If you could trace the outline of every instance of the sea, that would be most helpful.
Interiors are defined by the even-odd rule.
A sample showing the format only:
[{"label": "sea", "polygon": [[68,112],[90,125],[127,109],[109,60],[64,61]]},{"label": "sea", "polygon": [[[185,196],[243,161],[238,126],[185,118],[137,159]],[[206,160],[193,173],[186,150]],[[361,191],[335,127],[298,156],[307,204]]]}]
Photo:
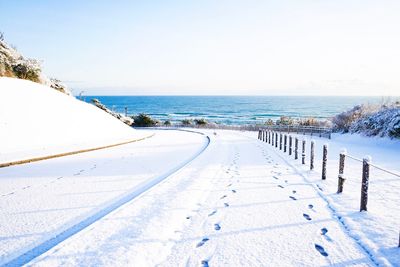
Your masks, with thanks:
[{"label": "sea", "polygon": [[179,122],[184,119],[195,119],[204,118],[206,121],[230,125],[257,124],[263,123],[268,119],[276,120],[282,116],[288,116],[294,118],[313,118],[321,120],[328,119],[359,104],[378,104],[386,100],[381,97],[364,97],[342,96],[338,97],[326,96],[84,96],[82,100],[89,102],[94,98],[97,99],[111,110],[125,114],[126,111],[129,116],[141,113],[149,114],[152,117],[161,121],[169,120],[172,122]]}]

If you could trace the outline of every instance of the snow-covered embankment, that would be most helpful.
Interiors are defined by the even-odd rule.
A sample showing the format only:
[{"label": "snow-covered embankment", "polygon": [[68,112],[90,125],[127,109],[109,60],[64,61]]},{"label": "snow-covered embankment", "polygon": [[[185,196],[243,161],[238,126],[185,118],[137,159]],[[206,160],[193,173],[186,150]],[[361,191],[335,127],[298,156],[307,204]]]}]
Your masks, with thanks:
[{"label": "snow-covered embankment", "polygon": [[49,155],[109,145],[142,138],[149,135],[148,133],[137,131],[117,120],[108,114],[91,105],[59,92],[49,87],[25,80],[2,77],[0,83],[0,163],[21,160],[36,157],[41,157]]}]

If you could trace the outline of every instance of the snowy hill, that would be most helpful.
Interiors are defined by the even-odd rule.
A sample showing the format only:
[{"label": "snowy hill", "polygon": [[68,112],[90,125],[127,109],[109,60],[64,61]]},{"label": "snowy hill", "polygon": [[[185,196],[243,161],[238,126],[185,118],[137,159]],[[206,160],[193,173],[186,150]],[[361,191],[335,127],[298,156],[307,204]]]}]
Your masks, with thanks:
[{"label": "snowy hill", "polygon": [[0,163],[32,157],[45,156],[54,153],[60,153],[94,147],[108,145],[143,137],[145,133],[136,131],[115,118],[92,105],[83,102],[46,86],[25,80],[1,77],[0,82]]}]

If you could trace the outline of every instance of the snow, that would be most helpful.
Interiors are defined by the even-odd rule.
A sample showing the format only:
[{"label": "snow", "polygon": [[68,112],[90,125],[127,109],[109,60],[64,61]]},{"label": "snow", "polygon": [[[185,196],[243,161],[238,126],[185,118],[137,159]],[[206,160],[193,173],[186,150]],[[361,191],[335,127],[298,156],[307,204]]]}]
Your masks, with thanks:
[{"label": "snow", "polygon": [[[357,208],[342,215],[341,211],[331,208],[336,199],[328,199],[332,194],[327,185],[307,176],[310,172],[297,166],[279,151],[256,139],[256,133],[218,130],[215,136],[212,131],[205,131],[211,138],[210,146],[194,160],[158,185],[117,209],[76,234],[61,242],[28,264],[36,266],[80,265],[103,266],[112,265],[155,266],[207,266],[258,266],[267,264],[273,266],[377,266],[396,266],[400,262],[395,240],[397,234],[386,241],[393,253],[385,254],[365,245],[368,241],[355,237],[363,230],[346,222],[358,217],[373,216],[366,213],[358,213]],[[332,139],[329,143],[330,152],[338,145]],[[320,143],[327,143],[326,139],[315,138],[317,148]],[[157,137],[165,131],[157,131]],[[176,131],[168,131],[172,135],[176,135]],[[350,142],[348,148],[350,154],[352,149]],[[322,256],[325,251],[329,256]],[[329,174],[328,179],[334,179]],[[390,231],[383,234],[390,235]]]},{"label": "snow", "polygon": [[[27,82],[0,78],[1,160],[12,160],[108,144],[143,137],[150,137],[140,141],[105,149],[0,169],[0,265],[55,266],[325,266],[400,266],[400,249],[398,243],[400,214],[399,205],[400,179],[372,168],[369,186],[368,212],[359,212],[361,179],[361,163],[348,157],[364,158],[367,154],[372,156],[371,162],[400,174],[399,154],[400,142],[384,138],[368,138],[357,135],[333,135],[332,139],[293,135],[307,141],[306,165],[274,147],[257,139],[257,132],[190,129],[160,129],[134,130],[101,110],[45,87]],[[337,195],[338,160],[340,151],[346,150],[344,193]],[[321,180],[321,158],[323,143],[328,145],[327,180]],[[315,141],[316,155],[314,172],[309,170],[309,150],[311,138]],[[17,109],[15,103],[20,97],[28,109]],[[25,120],[26,110],[30,110],[29,118]]]},{"label": "snow", "polygon": [[202,150],[207,143],[207,139],[201,135],[179,131],[164,131],[149,139],[119,147],[87,153],[1,169],[0,176],[0,234],[0,264],[11,260],[18,256],[20,260],[25,258],[20,255],[34,249],[35,254],[43,248],[45,241],[57,237],[52,242],[58,243],[58,236],[68,235],[72,228],[80,230],[86,223],[98,218],[128,201],[164,178],[181,166]]},{"label": "snow", "polygon": [[148,133],[136,131],[104,112],[93,106],[66,95],[46,86],[29,81],[11,78],[0,77],[0,163],[2,163],[29,158],[45,156],[57,153],[61,153],[100,146],[109,145],[145,137]]},{"label": "snow", "polygon": [[380,105],[358,105],[349,110],[337,115],[333,119],[333,123],[335,130],[353,133],[359,133],[368,136],[374,136],[396,138],[400,137],[400,102],[394,102],[390,104]]}]

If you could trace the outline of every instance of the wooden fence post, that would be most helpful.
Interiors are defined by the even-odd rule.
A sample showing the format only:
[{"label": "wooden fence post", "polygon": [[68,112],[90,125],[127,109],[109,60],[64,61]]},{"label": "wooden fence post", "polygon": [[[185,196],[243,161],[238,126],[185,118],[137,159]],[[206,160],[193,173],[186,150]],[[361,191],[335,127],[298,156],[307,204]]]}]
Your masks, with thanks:
[{"label": "wooden fence post", "polygon": [[269,131],[269,144],[271,144],[271,141],[272,131]]},{"label": "wooden fence post", "polygon": [[293,136],[289,135],[289,156],[292,155],[292,137]]},{"label": "wooden fence post", "polygon": [[263,132],[263,136],[262,141],[264,142],[266,137],[266,133],[264,129]]},{"label": "wooden fence post", "polygon": [[315,144],[314,140],[311,140],[310,155],[310,170],[313,170],[314,169],[314,165],[315,149]]},{"label": "wooden fence post", "polygon": [[323,146],[323,150],[322,165],[322,180],[326,180],[327,174],[326,175],[327,171],[327,160],[328,148],[328,144],[324,144]]},{"label": "wooden fence post", "polygon": [[298,158],[298,139],[296,136],[295,141],[295,152],[294,150],[295,154],[295,160],[299,159]]},{"label": "wooden fence post", "polygon": [[276,133],[272,132],[272,146],[274,146],[274,138],[275,134]]},{"label": "wooden fence post", "polygon": [[261,130],[259,130],[258,137],[259,140],[261,140]]},{"label": "wooden fence post", "polygon": [[338,183],[338,189],[337,193],[339,194],[343,192],[343,188],[345,180],[344,175],[344,171],[345,159],[347,152],[345,149],[342,149],[341,153],[340,151],[339,166]]},{"label": "wooden fence post", "polygon": [[306,142],[303,138],[302,143],[302,163],[304,166],[305,162],[305,154],[306,156],[305,152]]},{"label": "wooden fence post", "polygon": [[282,150],[282,137],[283,137],[282,133],[280,133],[279,144],[279,149]]},{"label": "wooden fence post", "polygon": [[368,193],[369,177],[369,173],[371,158],[368,156],[366,156],[363,160],[362,176],[361,195],[360,208],[360,212],[363,211],[367,211]]},{"label": "wooden fence post", "polygon": [[275,147],[278,148],[278,134],[276,131],[275,138]]},{"label": "wooden fence post", "polygon": [[287,136],[285,133],[284,138],[284,153],[286,153],[287,149]]}]

